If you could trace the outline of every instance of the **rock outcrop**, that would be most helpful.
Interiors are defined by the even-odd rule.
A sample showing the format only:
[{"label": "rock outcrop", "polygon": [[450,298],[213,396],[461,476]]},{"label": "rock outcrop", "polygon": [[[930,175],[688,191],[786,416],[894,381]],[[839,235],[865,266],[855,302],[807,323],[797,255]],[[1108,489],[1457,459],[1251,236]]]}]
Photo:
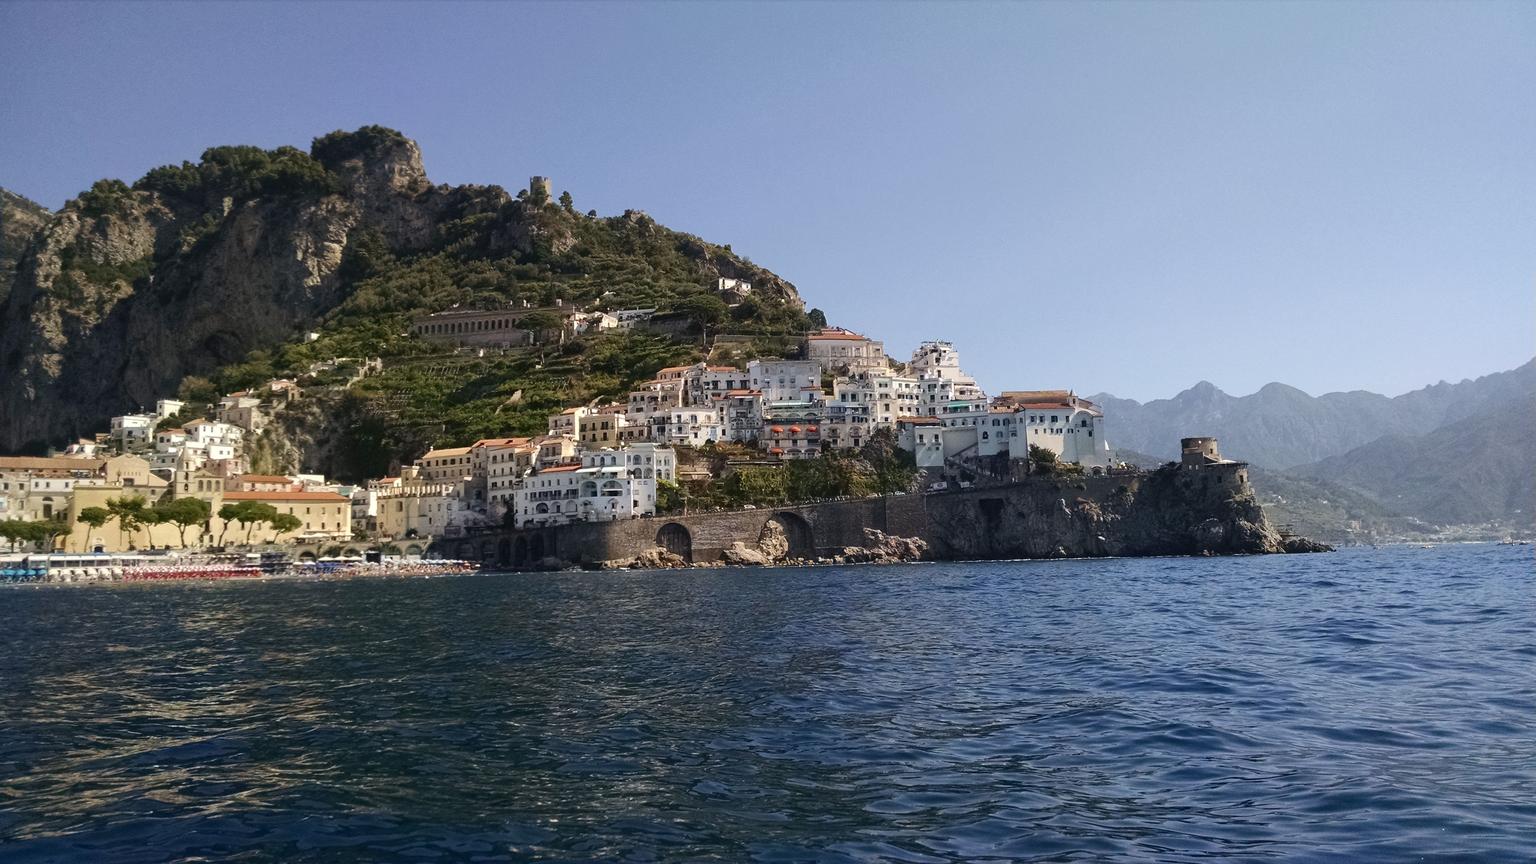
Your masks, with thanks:
[{"label": "rock outcrop", "polygon": [[1035,478],[991,499],[985,491],[949,499],[942,495],[928,507],[935,558],[962,559],[1254,554],[1288,551],[1280,535],[1269,525],[1246,477],[1246,466],[1234,465],[1188,471],[1172,467],[1122,478]]},{"label": "rock outcrop", "polygon": [[53,215],[48,209],[39,204],[0,187],[0,307],[4,304],[14,280],[20,259]]},{"label": "rock outcrop", "polygon": [[[507,258],[545,268],[585,237],[615,243],[618,258],[652,245],[681,252],[700,286],[714,274],[751,279],[755,288],[802,307],[793,286],[718,247],[654,224],[649,218],[594,220],[546,203],[514,198],[497,186],[434,186],[426,176],[417,144],[394,130],[369,127],[318,137],[308,154],[291,148],[212,148],[200,162],[157,168],[132,186],[103,180],[47,218],[7,196],[5,203],[7,262],[16,261],[14,280],[0,272],[10,289],[0,307],[0,453],[39,448],[102,430],[108,418],[175,395],[182,380],[246,360],[253,350],[271,350],[322,324],[368,272],[347,262],[383,258],[393,263],[453,246],[456,254],[494,261]],[[411,297],[400,297],[378,314],[413,309]]]},{"label": "rock outcrop", "polygon": [[892,536],[872,528],[865,528],[866,542],[863,547],[845,547],[840,555],[834,557],[834,563],[863,563],[890,564],[922,560],[929,555],[929,544],[921,538]]},{"label": "rock outcrop", "polygon": [[662,547],[654,547],[637,554],[634,558],[618,559],[598,562],[589,569],[602,570],[635,569],[678,569],[687,567],[688,563],[684,558]]}]

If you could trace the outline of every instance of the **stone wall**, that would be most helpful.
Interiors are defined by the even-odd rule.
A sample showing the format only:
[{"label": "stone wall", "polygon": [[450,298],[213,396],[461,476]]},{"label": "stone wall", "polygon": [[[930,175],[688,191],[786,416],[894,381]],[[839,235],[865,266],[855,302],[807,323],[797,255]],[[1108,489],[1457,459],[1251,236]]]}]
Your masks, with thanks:
[{"label": "stone wall", "polygon": [[1166,469],[1134,475],[1060,478],[1036,476],[1002,486],[924,495],[914,494],[839,501],[803,506],[643,518],[484,534],[438,541],[434,549],[446,555],[513,567],[586,565],[632,558],[661,545],[692,562],[715,562],[734,543],[756,544],[767,533],[781,532],[790,544],[789,558],[810,558],[835,554],[845,547],[866,545],[866,527],[894,536],[920,538],[930,545],[932,557],[942,560],[1257,553],[1282,551],[1279,536],[1268,526],[1247,482],[1246,466],[1234,464],[1194,469]]}]

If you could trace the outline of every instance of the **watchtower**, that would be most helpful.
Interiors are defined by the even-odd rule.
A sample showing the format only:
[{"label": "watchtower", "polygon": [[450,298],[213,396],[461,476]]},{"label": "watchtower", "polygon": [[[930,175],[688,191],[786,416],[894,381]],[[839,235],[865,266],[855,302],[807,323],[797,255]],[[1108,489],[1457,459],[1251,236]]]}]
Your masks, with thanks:
[{"label": "watchtower", "polygon": [[1218,439],[1214,437],[1190,437],[1181,439],[1181,465],[1185,468],[1199,468],[1208,464],[1219,463],[1223,461],[1219,452]]},{"label": "watchtower", "polygon": [[552,184],[549,177],[535,175],[530,178],[529,187],[530,197],[537,199],[541,197],[545,200],[552,198]]}]

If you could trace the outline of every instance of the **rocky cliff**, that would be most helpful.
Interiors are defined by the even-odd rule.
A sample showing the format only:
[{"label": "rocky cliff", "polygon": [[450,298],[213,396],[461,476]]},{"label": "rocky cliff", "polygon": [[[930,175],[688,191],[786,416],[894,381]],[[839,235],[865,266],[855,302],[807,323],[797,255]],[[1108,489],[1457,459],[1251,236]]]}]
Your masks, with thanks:
[{"label": "rocky cliff", "polygon": [[[387,305],[375,299],[346,311],[352,323],[385,312],[407,314],[449,304],[453,290],[482,301],[509,302],[530,282],[550,297],[585,299],[559,279],[580,280],[594,269],[581,246],[597,246],[605,264],[639,270],[654,245],[679,262],[668,282],[704,285],[715,275],[749,279],[768,297],[799,306],[794,286],[719,247],[664,228],[637,211],[603,220],[491,186],[435,186],[428,180],[417,144],[392,130],[369,127],[318,137],[309,151],[222,146],[205,152],[200,162],[157,168],[134,184],[102,180],[38,226],[27,221],[37,214],[6,199],[7,245],[25,242],[11,289],[0,307],[0,374],[8,385],[0,395],[0,452],[32,449],[103,429],[107,418],[173,394],[188,375],[207,375],[333,322],[340,307],[364,280],[387,283]],[[443,286],[441,275],[387,282],[430,254],[499,267],[485,287]],[[363,322],[398,333],[398,319]]]},{"label": "rocky cliff", "polygon": [[4,302],[10,291],[20,259],[52,215],[48,209],[39,204],[0,187],[0,306]]},{"label": "rocky cliff", "polygon": [[962,559],[1253,554],[1311,550],[1287,542],[1270,526],[1247,478],[1244,465],[1190,471],[1169,467],[1138,475],[1119,477],[1061,478],[1037,477],[1002,489],[928,498],[929,539],[936,559]]}]

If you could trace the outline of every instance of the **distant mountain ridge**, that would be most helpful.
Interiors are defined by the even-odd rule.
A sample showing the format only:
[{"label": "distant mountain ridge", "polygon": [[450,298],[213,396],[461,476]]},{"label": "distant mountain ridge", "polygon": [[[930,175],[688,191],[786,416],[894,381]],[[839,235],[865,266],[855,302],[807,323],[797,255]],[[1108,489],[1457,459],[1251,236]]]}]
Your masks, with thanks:
[{"label": "distant mountain ridge", "polygon": [[1482,525],[1528,533],[1536,507],[1536,450],[1529,433],[1536,428],[1536,359],[1517,368],[1453,384],[1444,382],[1391,398],[1363,391],[1331,393],[1316,397],[1282,384],[1269,384],[1250,396],[1232,397],[1205,381],[1171,398],[1144,404],[1103,394],[1091,397],[1106,408],[1111,445],[1143,460],[1174,458],[1172,442],[1186,435],[1213,435],[1221,439],[1222,453],[1255,464],[1255,487],[1273,494],[1282,509],[1307,521],[1311,533],[1336,539],[1318,527],[1327,520],[1384,525],[1384,514],[1432,525]]},{"label": "distant mountain ridge", "polygon": [[1288,385],[1272,382],[1249,396],[1233,397],[1205,380],[1171,398],[1142,403],[1101,393],[1090,397],[1105,408],[1112,445],[1165,458],[1174,458],[1177,439],[1190,435],[1213,435],[1221,439],[1223,451],[1261,466],[1282,469],[1306,465],[1344,453],[1388,435],[1419,436],[1456,421],[1511,403],[1536,391],[1536,359],[1517,368],[1455,383],[1442,382],[1392,398],[1365,391],[1334,392],[1315,397]]},{"label": "distant mountain ridge", "polygon": [[1536,394],[1529,393],[1418,436],[1388,435],[1350,451],[1292,470],[1291,474],[1323,480],[1365,493],[1391,510],[1438,524],[1464,524],[1509,521],[1529,529],[1536,509],[1536,449],[1530,436],[1536,425]]}]

